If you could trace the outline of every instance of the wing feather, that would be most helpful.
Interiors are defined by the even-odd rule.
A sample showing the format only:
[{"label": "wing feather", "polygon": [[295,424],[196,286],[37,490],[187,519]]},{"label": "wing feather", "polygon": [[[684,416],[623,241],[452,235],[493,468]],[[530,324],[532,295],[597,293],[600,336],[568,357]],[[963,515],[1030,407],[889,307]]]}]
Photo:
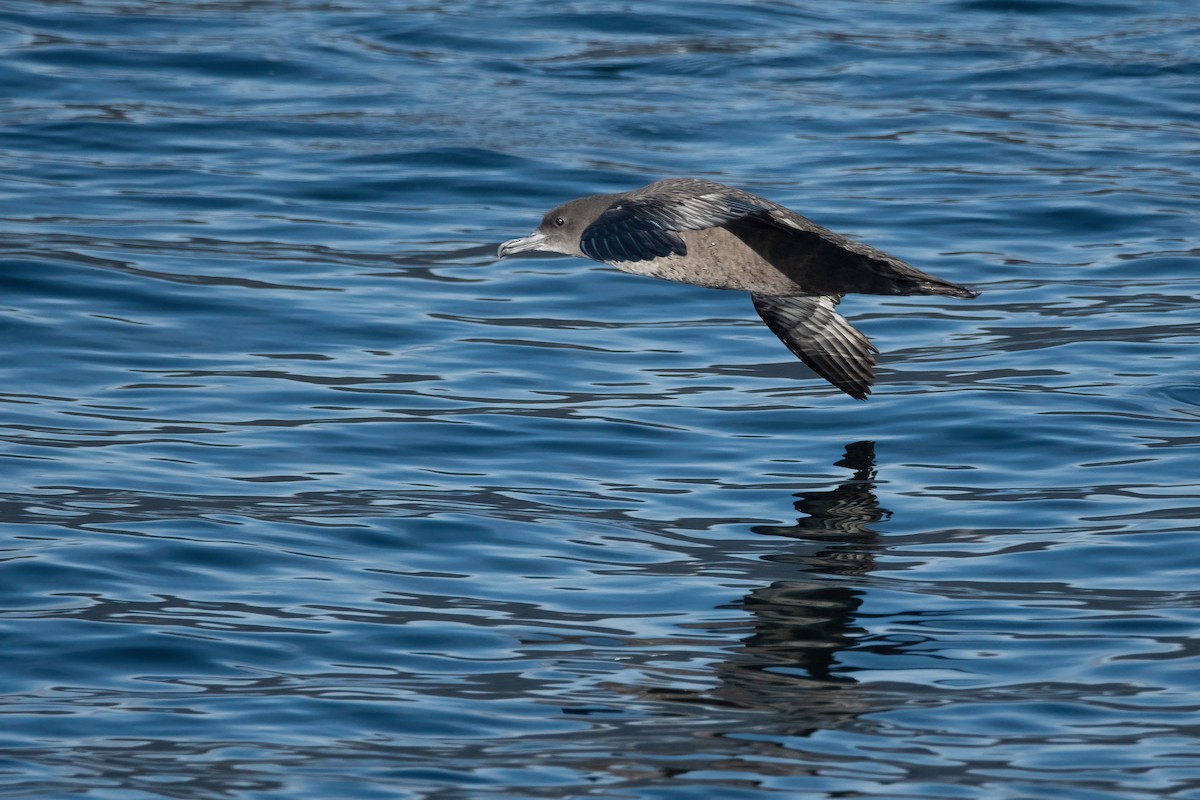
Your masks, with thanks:
[{"label": "wing feather", "polygon": [[870,341],[835,310],[841,295],[813,296],[776,296],[753,294],[752,299],[757,311],[767,325],[798,358],[837,388],[856,399],[865,400],[874,381],[874,353],[879,352]]},{"label": "wing feather", "polygon": [[600,214],[580,235],[580,248],[587,257],[606,262],[628,262],[643,261],[672,255],[685,256],[688,250],[678,232],[715,227],[747,216],[765,214],[771,209],[743,192],[705,181],[663,181],[623,197]]}]

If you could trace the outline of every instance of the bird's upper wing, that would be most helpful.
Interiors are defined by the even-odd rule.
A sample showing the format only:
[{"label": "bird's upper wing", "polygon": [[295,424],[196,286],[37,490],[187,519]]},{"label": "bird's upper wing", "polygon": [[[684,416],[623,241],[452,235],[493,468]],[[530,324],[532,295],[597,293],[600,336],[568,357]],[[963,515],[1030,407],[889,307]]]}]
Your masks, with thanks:
[{"label": "bird's upper wing", "polygon": [[588,258],[608,262],[631,262],[648,260],[673,254],[682,256],[687,254],[687,247],[677,232],[718,226],[739,218],[768,212],[771,207],[751,195],[710,182],[697,180],[675,180],[653,184],[618,200],[596,218],[581,234],[580,249]]},{"label": "bird's upper wing", "polygon": [[812,296],[777,296],[753,294],[752,298],[755,308],[768,327],[808,366],[843,392],[859,400],[865,400],[874,380],[874,353],[879,352],[866,337],[834,310],[842,295]]}]

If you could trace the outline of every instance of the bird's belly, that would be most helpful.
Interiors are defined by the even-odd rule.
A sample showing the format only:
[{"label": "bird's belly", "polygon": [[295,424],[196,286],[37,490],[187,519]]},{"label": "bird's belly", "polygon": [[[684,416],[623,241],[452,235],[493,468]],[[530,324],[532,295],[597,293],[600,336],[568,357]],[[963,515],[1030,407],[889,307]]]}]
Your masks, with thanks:
[{"label": "bird's belly", "polygon": [[783,295],[804,293],[802,288],[737,238],[722,228],[712,228],[706,230],[681,232],[687,248],[687,255],[673,255],[635,262],[612,262],[613,266],[625,272],[712,288],[739,290],[763,294]]}]

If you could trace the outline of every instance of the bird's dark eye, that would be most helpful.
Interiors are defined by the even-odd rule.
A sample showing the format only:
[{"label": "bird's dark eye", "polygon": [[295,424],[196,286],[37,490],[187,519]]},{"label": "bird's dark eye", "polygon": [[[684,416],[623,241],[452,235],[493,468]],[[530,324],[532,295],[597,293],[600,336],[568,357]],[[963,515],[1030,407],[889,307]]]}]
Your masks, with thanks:
[{"label": "bird's dark eye", "polygon": [[565,221],[562,217],[558,217],[554,219],[554,224],[559,227],[565,226]]}]

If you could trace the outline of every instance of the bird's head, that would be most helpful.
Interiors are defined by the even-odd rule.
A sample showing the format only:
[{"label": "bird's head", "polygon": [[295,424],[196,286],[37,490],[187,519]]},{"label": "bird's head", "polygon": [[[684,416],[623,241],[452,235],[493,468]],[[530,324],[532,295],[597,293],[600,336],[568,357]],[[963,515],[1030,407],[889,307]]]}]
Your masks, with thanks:
[{"label": "bird's head", "polygon": [[498,254],[500,258],[528,251],[542,251],[582,257],[586,257],[580,248],[580,240],[584,230],[613,202],[610,195],[596,195],[567,202],[546,213],[537,229],[527,236],[503,242],[499,247]]}]

